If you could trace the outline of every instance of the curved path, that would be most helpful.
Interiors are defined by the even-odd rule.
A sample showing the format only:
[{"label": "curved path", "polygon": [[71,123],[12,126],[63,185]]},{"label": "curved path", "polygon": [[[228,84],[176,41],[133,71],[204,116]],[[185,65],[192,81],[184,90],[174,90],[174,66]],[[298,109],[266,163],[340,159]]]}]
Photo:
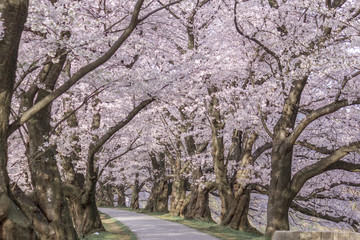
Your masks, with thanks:
[{"label": "curved path", "polygon": [[212,236],[206,234],[199,231],[180,224],[164,220],[146,215],[133,212],[116,209],[108,208],[99,208],[99,212],[100,211],[109,215],[122,223],[130,228],[132,232],[136,234],[139,240],[219,240]]}]

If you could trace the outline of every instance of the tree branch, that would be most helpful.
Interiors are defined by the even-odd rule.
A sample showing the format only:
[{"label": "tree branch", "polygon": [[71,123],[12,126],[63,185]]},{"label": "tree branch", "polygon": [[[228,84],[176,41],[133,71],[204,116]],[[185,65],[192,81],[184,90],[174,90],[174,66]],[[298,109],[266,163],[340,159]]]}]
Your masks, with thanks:
[{"label": "tree branch", "polygon": [[150,16],[161,10],[169,7],[170,6],[174,5],[183,1],[184,0],[177,0],[179,1],[172,2],[168,4],[164,5],[163,6],[156,9],[152,11],[140,19],[139,18],[139,23],[143,21],[149,17]]},{"label": "tree branch", "polygon": [[360,104],[360,98],[359,98],[354,101],[350,102],[346,99],[331,103],[315,110],[308,114],[298,125],[294,130],[289,137],[289,143],[294,144],[297,139],[304,130],[310,123],[323,116],[334,112],[344,107],[353,105]]},{"label": "tree branch", "polygon": [[139,145],[138,145],[134,147],[133,146],[138,139],[140,138],[140,132],[139,135],[133,140],[125,151],[118,155],[112,158],[107,161],[99,172],[98,174],[98,178],[100,178],[103,172],[108,165],[112,162],[119,158],[120,158],[125,155],[129,152],[136,149],[137,148],[144,145],[143,144]]},{"label": "tree branch", "polygon": [[131,34],[139,23],[138,17],[143,4],[144,0],[138,0],[135,5],[132,15],[131,21],[126,29],[118,39],[112,46],[108,51],[99,58],[87,65],[81,68],[67,81],[62,85],[33,106],[25,112],[22,115],[19,119],[10,124],[9,128],[8,135],[10,135],[23,124],[29,120],[33,116],[69,89],[74,85],[81,79],[86,75],[105,63],[110,59],[123,44]]},{"label": "tree branch", "polygon": [[348,224],[356,231],[358,231],[359,227],[359,223],[354,219],[352,219],[347,216],[332,216],[328,214],[324,213],[320,213],[314,210],[309,208],[303,207],[293,201],[290,206],[293,210],[297,211],[309,216],[320,218],[330,221],[338,223],[343,222]]},{"label": "tree branch", "polygon": [[329,167],[351,152],[358,150],[360,146],[360,141],[355,142],[348,144],[350,145],[340,147],[336,150],[330,155],[315,163],[305,167],[298,171],[293,177],[291,183],[291,191],[296,195],[300,190],[307,180],[324,172],[328,170],[332,170]]}]

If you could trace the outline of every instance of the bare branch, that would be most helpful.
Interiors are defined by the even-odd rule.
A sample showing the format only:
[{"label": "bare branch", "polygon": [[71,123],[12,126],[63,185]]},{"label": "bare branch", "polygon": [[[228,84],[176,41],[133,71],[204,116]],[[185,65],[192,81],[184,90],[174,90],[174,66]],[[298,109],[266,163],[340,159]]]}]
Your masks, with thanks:
[{"label": "bare branch", "polygon": [[295,145],[299,145],[307,148],[311,150],[313,150],[320,153],[329,155],[330,154],[331,154],[335,151],[330,150],[325,147],[319,147],[315,145],[310,143],[305,140],[306,141],[295,142]]},{"label": "bare branch", "polygon": [[177,4],[183,1],[184,0],[177,0],[179,1],[172,2],[168,4],[164,5],[163,6],[156,9],[152,11],[140,19],[139,18],[139,23],[143,21],[149,17],[157,12],[167,8],[170,6]]},{"label": "bare branch", "polygon": [[344,107],[353,105],[360,104],[360,98],[359,98],[354,101],[350,103],[347,99],[339,100],[341,101],[331,103],[313,111],[306,116],[298,125],[294,130],[289,137],[289,142],[290,144],[294,144],[297,139],[300,135],[310,123],[323,116],[327,115],[336,111]]},{"label": "bare branch", "polygon": [[103,172],[108,165],[112,162],[122,157],[128,153],[129,152],[136,149],[144,144],[138,145],[134,147],[133,146],[135,143],[140,137],[141,131],[140,131],[139,135],[133,140],[125,151],[118,155],[112,158],[107,161],[99,172],[98,174],[98,178],[100,178],[103,173]]},{"label": "bare branch", "polygon": [[49,134],[50,137],[54,133],[58,126],[69,118],[74,114],[83,106],[88,102],[88,100],[95,96],[101,92],[105,90],[104,86],[100,86],[102,87],[98,88],[89,95],[85,97],[85,98],[81,104],[76,108],[70,112],[53,127],[51,132]]},{"label": "bare branch", "polygon": [[315,163],[305,167],[298,171],[293,177],[291,183],[291,191],[296,195],[300,190],[307,180],[324,172],[328,170],[332,170],[329,167],[351,152],[353,152],[360,148],[360,141],[355,142],[348,144],[350,145],[340,147],[336,150],[330,155]]},{"label": "bare branch", "polygon": [[338,223],[343,222],[348,224],[356,231],[358,231],[359,227],[359,223],[354,219],[352,219],[347,216],[332,216],[328,214],[324,213],[317,212],[316,210],[308,208],[301,206],[293,201],[290,206],[293,210],[297,211],[309,216],[320,218],[330,221]]}]

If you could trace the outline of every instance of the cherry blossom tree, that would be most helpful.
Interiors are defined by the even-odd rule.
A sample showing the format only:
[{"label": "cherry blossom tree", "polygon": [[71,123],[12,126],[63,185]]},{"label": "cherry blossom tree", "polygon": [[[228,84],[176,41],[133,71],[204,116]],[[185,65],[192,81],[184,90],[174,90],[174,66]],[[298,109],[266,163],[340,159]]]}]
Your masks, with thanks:
[{"label": "cherry blossom tree", "polygon": [[[236,1],[234,8],[236,12],[235,22],[238,33],[249,43],[259,50],[258,64],[266,63],[267,66],[258,71],[254,68],[256,78],[278,81],[279,100],[270,100],[261,110],[265,117],[273,106],[279,114],[274,116],[272,122],[274,129],[270,132],[265,122],[264,127],[273,141],[273,145],[271,157],[271,179],[269,191],[267,234],[271,235],[275,230],[284,229],[289,229],[288,210],[292,201],[308,180],[326,171],[333,169],[341,169],[349,171],[356,170],[357,166],[342,159],[350,153],[359,149],[357,133],[343,141],[338,141],[325,156],[315,163],[304,166],[292,175],[293,157],[295,145],[301,138],[304,142],[307,129],[316,120],[328,125],[328,121],[323,122],[323,117],[334,113],[343,108],[348,108],[359,103],[356,67],[358,64],[356,52],[349,50],[349,46],[356,49],[358,40],[355,26],[358,12],[354,1],[336,1],[292,2],[280,3],[276,1],[269,1],[268,5],[253,1],[241,3]],[[240,5],[250,7],[253,11],[239,13]],[[345,39],[353,39],[354,45],[349,44]],[[311,142],[316,145],[314,137]]]},{"label": "cherry blossom tree", "polygon": [[[99,51],[80,62],[65,65],[66,58],[75,57],[82,49],[76,49],[80,44],[73,44],[80,35],[70,29],[72,24],[81,22],[75,20],[83,20],[85,32],[89,19],[102,17],[93,15],[94,6],[80,3],[66,3],[66,1],[52,2],[42,1],[40,6],[30,5],[31,13],[29,17],[29,23],[24,29],[30,33],[24,37],[23,51],[30,51],[26,44],[32,34],[41,38],[44,45],[51,45],[52,50],[47,49],[48,57],[45,57],[43,66],[36,66],[39,60],[28,61],[29,68],[18,81],[15,89],[20,85],[26,83],[23,79],[33,77],[38,74],[36,85],[31,81],[23,88],[25,97],[20,105],[20,116],[9,125],[9,111],[15,78],[13,70],[1,70],[4,75],[6,71],[12,75],[4,78],[2,86],[8,86],[9,94],[4,100],[4,110],[7,114],[4,118],[4,140],[25,123],[29,130],[29,146],[28,151],[30,172],[35,191],[36,201],[41,211],[39,217],[28,209],[36,206],[30,201],[17,202],[17,204],[25,214],[23,218],[28,219],[36,218],[40,222],[33,225],[29,222],[28,229],[34,228],[36,235],[41,238],[65,238],[76,239],[77,237],[69,218],[69,214],[61,186],[61,180],[52,149],[48,144],[48,135],[50,131],[51,103],[74,85],[86,75],[108,61],[128,38],[138,24],[165,7],[161,6],[155,6],[142,17],[138,17],[145,1],[129,2],[130,10],[127,15],[128,20],[120,37],[115,37],[115,43],[110,45],[109,50]],[[9,55],[8,59],[14,61],[5,60],[4,66],[16,66],[17,52],[20,37],[25,20],[28,7],[28,2],[20,2],[4,4],[1,10],[5,25],[4,39],[1,43],[4,49],[4,56]],[[93,152],[89,151],[88,171],[93,174],[93,159],[99,148],[109,137],[108,135],[99,138],[99,142],[95,142]],[[11,237],[17,227],[16,222],[9,224],[7,231],[2,231],[4,240]],[[2,162],[5,187],[9,183],[6,171],[6,144],[5,143]],[[16,15],[24,16],[18,25],[6,24],[8,22],[16,22],[11,19],[12,15],[17,9],[22,12]],[[8,197],[4,197],[5,201],[2,217],[6,219],[12,205]],[[56,84],[63,68],[68,74],[68,80],[64,80],[60,86],[55,89]],[[91,186],[86,190],[86,196],[94,191],[92,176],[88,176],[84,182]],[[93,42],[88,45],[87,50],[92,51]],[[32,233],[26,232],[26,237],[32,238]],[[15,47],[11,47],[7,39],[11,40]],[[122,122],[123,126],[134,116]],[[94,25],[92,31],[88,32],[93,33],[98,26]],[[75,69],[74,73],[70,72],[71,65]],[[40,147],[45,147],[46,151],[42,153]],[[27,55],[19,55],[25,58],[33,56]],[[74,19],[81,15],[83,19]],[[39,56],[43,56],[43,52],[39,51]],[[56,208],[57,204],[64,208]],[[104,13],[108,10],[105,5]],[[40,68],[40,72],[33,72]],[[180,1],[168,4],[173,5]],[[4,190],[5,195],[10,193]],[[21,191],[17,188],[19,196]],[[83,45],[89,44],[83,41]],[[71,57],[68,53],[74,53]],[[46,216],[40,216],[43,212]],[[75,49],[71,49],[72,45]]]}]

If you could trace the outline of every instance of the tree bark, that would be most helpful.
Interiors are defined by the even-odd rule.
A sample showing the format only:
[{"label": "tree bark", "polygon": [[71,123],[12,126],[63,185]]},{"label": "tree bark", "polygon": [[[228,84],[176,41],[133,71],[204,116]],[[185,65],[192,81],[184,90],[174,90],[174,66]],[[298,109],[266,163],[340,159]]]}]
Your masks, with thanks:
[{"label": "tree bark", "polygon": [[18,51],[21,36],[27,16],[28,4],[28,0],[19,0],[15,1],[3,1],[0,5],[0,11],[3,22],[4,30],[4,34],[3,39],[0,39],[0,126],[0,238],[5,240],[22,239],[26,240],[35,238],[32,221],[21,209],[19,205],[14,201],[14,197],[10,191],[9,184],[9,178],[7,170],[8,155],[7,148],[7,138],[9,134],[9,120],[10,110],[16,71]]},{"label": "tree bark", "polygon": [[81,201],[82,194],[75,195],[77,194],[74,191],[74,197],[70,199],[70,205],[71,215],[76,231],[80,237],[84,237],[84,235],[89,234],[93,232],[98,232],[105,231],[100,218],[99,212],[96,205],[95,192],[90,197],[89,201],[84,204]]},{"label": "tree bark", "polygon": [[210,222],[214,222],[211,216],[211,211],[209,205],[209,193],[212,189],[212,187],[208,185],[210,184],[208,183],[199,183],[201,184],[197,184],[192,187],[191,196],[190,200],[184,211],[184,218],[195,219]]},{"label": "tree bark", "polygon": [[[93,181],[85,181],[85,176],[80,173],[76,173],[74,167],[73,163],[80,160],[76,153],[81,148],[76,143],[73,147],[73,152],[68,156],[63,156],[63,168],[65,175],[66,196],[70,207],[71,217],[77,234],[81,237],[92,232],[100,232],[105,230],[102,224],[99,212],[96,205],[96,190],[97,178],[91,180]],[[67,121],[69,127],[77,127],[78,125],[76,114],[74,113]],[[92,129],[98,128],[100,119],[97,113],[93,115],[93,120]],[[91,189],[84,198],[86,192],[85,189]],[[90,175],[88,167],[86,170],[87,171],[86,175]],[[75,135],[71,138],[76,139],[79,137]]]},{"label": "tree bark", "polygon": [[302,79],[295,80],[285,101],[283,110],[279,120],[274,128],[273,139],[273,146],[271,156],[271,176],[269,192],[269,197],[267,211],[267,225],[266,234],[269,238],[277,230],[289,230],[288,212],[293,196],[291,190],[291,171],[292,167],[293,145],[294,143],[291,139],[291,135],[290,131],[294,129],[294,127],[297,115],[302,92],[307,82],[307,76]]},{"label": "tree bark", "polygon": [[[241,182],[248,177],[248,173],[244,171],[237,172],[230,180],[227,174],[227,162],[229,161],[230,155],[225,161],[224,150],[224,146],[223,137],[221,133],[225,124],[218,107],[219,105],[219,101],[214,94],[218,90],[214,87],[208,89],[209,94],[212,96],[209,107],[209,112],[212,118],[211,122],[212,136],[212,155],[214,163],[214,167],[216,178],[216,182],[221,202],[221,209],[220,224],[229,227],[246,231],[259,233],[255,228],[251,226],[248,220],[248,212],[250,200],[250,191],[247,186]],[[245,167],[250,164],[253,164],[252,152],[252,148],[257,136],[256,134],[246,134],[244,143],[241,142],[241,132],[237,130],[234,130],[231,149],[233,152],[233,156],[231,156],[236,162],[241,162],[241,166]]]},{"label": "tree bark", "polygon": [[125,189],[124,184],[123,186],[122,184],[115,188],[115,189],[118,196],[117,202],[117,206],[120,207],[126,207],[126,200],[125,193]]},{"label": "tree bark", "polygon": [[[134,183],[135,184],[131,186],[132,192],[131,199],[131,203],[130,205],[131,209],[138,210],[140,209],[139,202],[139,193],[141,189],[140,185],[139,187],[139,182],[137,178]],[[138,177],[138,174],[137,175]]]},{"label": "tree bark", "polygon": [[158,182],[155,182],[150,195],[148,199],[147,204],[145,208],[146,211],[155,212],[168,212],[168,195],[169,197],[168,190],[168,182],[166,181],[162,181]]},{"label": "tree bark", "polygon": [[[203,176],[202,168],[200,166],[195,168],[192,172],[192,176],[193,180],[192,181],[191,191],[189,197],[190,198],[183,212],[184,217],[191,219],[196,219],[209,222],[214,222],[211,216],[211,211],[209,205],[209,194],[211,190],[215,190],[212,184],[208,182],[198,182]],[[185,138],[186,150],[189,156],[193,156],[198,153],[203,153],[206,149],[208,142],[201,144],[197,149],[194,138],[193,136],[189,136]]]},{"label": "tree bark", "polygon": [[151,152],[150,157],[152,163],[152,167],[154,172],[153,177],[153,184],[151,192],[146,204],[145,210],[152,212],[168,212],[168,196],[169,198],[168,189],[169,189],[168,182],[165,178],[165,154],[161,153],[157,155]]},{"label": "tree bark", "polygon": [[[49,222],[50,226],[54,229],[56,237],[52,238],[73,239],[77,239],[77,235],[74,228],[71,220],[67,202],[63,193],[62,183],[55,156],[56,154],[56,146],[48,146],[48,140],[51,129],[50,120],[51,122],[51,112],[52,104],[50,103],[39,112],[32,117],[26,124],[28,131],[28,144],[26,153],[28,160],[32,184],[34,187],[35,202],[45,215]],[[35,102],[40,101],[48,95],[53,89],[61,71],[66,57],[62,56],[59,63],[55,64],[51,62],[45,65],[38,76],[39,82],[46,84],[46,89],[39,89],[35,86],[32,86],[29,91],[23,94],[22,99],[22,105],[28,109],[32,107],[35,97]],[[59,49],[58,53],[61,57],[63,51]],[[43,148],[45,150],[39,150]]]},{"label": "tree bark", "polygon": [[175,176],[175,179],[173,180],[171,190],[172,188],[171,195],[170,205],[170,209],[169,211],[172,216],[183,216],[184,210],[188,203],[189,199],[186,198],[186,180],[184,179],[180,176]]}]

